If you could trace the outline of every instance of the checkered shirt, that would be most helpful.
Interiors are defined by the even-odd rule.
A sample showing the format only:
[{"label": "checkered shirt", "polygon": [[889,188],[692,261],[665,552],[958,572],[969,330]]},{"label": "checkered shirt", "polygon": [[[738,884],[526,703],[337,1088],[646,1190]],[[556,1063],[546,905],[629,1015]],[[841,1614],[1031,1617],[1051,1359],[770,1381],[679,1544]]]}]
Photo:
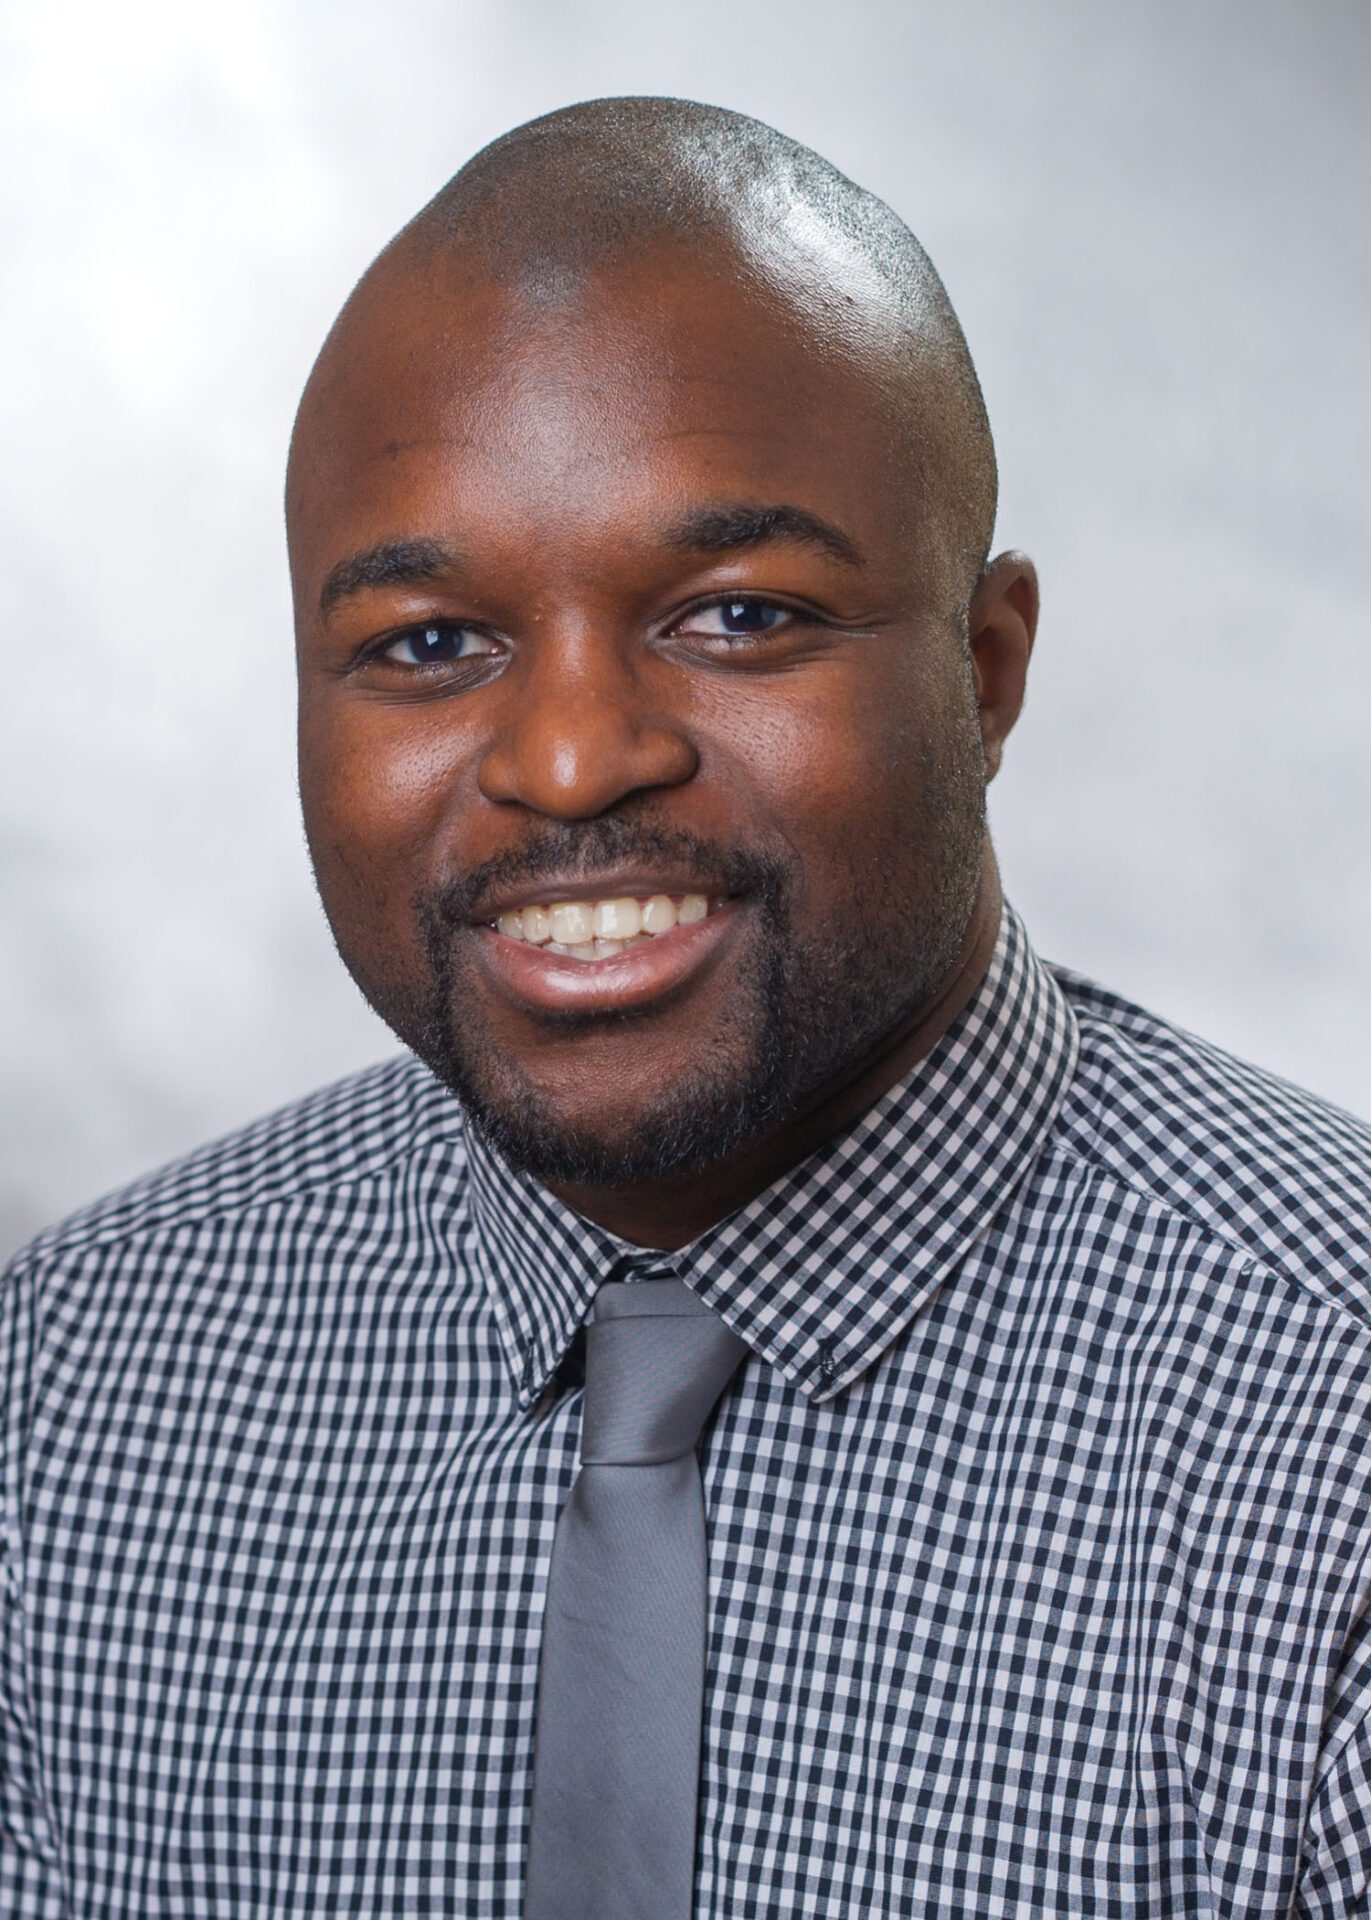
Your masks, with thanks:
[{"label": "checkered shirt", "polygon": [[190,1920],[519,1915],[527,1828],[542,1599],[556,1519],[578,1467],[580,1329],[605,1278],[675,1272],[719,1312],[750,1349],[700,1448],[710,1535],[710,1616],[696,1879],[698,1916],[1235,1916],[1346,1916],[1371,1913],[1371,1272],[1371,1135],[1351,1120],[1069,974],[1040,966],[1012,912],[976,1000],[930,1056],[847,1132],[677,1256],[636,1256],[467,1140],[457,1103],[410,1059],[360,1074],[102,1203],[37,1240],[9,1269],[0,1342],[4,1397],[0,1908],[4,1916]]}]

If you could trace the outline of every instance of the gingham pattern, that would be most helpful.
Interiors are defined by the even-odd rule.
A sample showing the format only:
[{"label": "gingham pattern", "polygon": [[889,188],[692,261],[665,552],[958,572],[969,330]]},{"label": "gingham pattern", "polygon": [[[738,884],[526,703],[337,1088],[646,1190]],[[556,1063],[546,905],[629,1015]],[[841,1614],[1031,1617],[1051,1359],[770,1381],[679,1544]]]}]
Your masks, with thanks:
[{"label": "gingham pattern", "polygon": [[1359,1125],[1073,977],[1040,968],[1012,914],[974,1005],[924,1064],[849,1133],[678,1257],[624,1266],[624,1248],[466,1144],[456,1105],[411,1061],[358,1076],[94,1208],[36,1242],[11,1268],[4,1298],[4,1759],[0,1913],[118,1920],[519,1914],[542,1591],[556,1518],[577,1466],[576,1330],[609,1274],[678,1271],[752,1348],[701,1449],[711,1534],[711,1621],[697,1882],[699,1916],[1364,1915],[1371,1868],[1371,1635],[1365,1628],[1371,1520],[1371,1139]]}]

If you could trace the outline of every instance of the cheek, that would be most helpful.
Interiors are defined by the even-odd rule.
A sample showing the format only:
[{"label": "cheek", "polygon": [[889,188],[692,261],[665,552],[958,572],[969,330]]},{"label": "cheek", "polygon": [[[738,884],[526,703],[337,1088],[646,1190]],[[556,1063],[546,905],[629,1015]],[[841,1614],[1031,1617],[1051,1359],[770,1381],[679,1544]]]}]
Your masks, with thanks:
[{"label": "cheek", "polygon": [[314,711],[302,709],[300,736],[300,787],[307,839],[325,906],[334,920],[343,919],[359,934],[374,919],[390,940],[397,936],[399,922],[409,922],[415,893],[429,882],[446,844],[444,819],[462,775],[464,756],[451,728],[415,727],[413,714],[377,706],[330,711],[324,702]]},{"label": "cheek", "polygon": [[944,688],[912,659],[908,640],[890,646],[873,637],[855,657],[813,663],[801,674],[735,685],[727,708],[711,731],[737,790],[767,814],[766,825],[791,846],[812,892],[848,895],[883,858],[883,850],[892,837],[906,838],[929,809],[930,735],[946,724],[953,707]]}]

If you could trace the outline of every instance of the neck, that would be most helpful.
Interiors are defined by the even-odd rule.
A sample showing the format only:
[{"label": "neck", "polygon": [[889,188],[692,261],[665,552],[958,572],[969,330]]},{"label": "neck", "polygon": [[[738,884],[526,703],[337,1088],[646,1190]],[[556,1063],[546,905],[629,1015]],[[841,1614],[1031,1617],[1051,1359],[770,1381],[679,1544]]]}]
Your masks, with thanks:
[{"label": "neck", "polygon": [[970,1001],[983,980],[994,951],[1001,918],[1002,899],[996,862],[988,840],[977,895],[958,959],[934,995],[840,1080],[817,1089],[808,1103],[723,1166],[642,1187],[610,1189],[558,1184],[552,1191],[582,1215],[622,1239],[645,1248],[671,1250],[684,1246],[771,1185],[776,1179],[854,1121],[926,1056]]}]

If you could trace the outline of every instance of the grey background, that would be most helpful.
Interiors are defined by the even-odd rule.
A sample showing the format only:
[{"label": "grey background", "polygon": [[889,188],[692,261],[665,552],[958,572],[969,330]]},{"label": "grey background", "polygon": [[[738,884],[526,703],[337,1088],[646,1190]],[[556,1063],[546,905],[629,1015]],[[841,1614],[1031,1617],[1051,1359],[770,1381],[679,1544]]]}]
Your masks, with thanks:
[{"label": "grey background", "polygon": [[928,244],[963,315],[997,430],[1004,480],[1000,538],[1039,559],[1045,608],[1028,709],[991,804],[1007,884],[1041,948],[1351,1109],[1371,1112],[1371,886],[1367,574],[1369,25],[1367,7],[1326,0],[1129,5],[711,0],[669,8],[628,0],[236,2],[232,10],[130,0],[119,7],[47,3],[12,7],[0,23],[0,173],[7,286],[0,365],[8,421],[0,500],[6,634],[0,796],[4,1034],[0,1250],[99,1191],[393,1047],[334,959],[307,872],[294,794],[288,601],[279,523],[279,476],[296,393],[335,308],[377,247],[480,144],[509,125],[577,97],[632,90],[687,94],[747,109],[811,143],[892,202]]}]

